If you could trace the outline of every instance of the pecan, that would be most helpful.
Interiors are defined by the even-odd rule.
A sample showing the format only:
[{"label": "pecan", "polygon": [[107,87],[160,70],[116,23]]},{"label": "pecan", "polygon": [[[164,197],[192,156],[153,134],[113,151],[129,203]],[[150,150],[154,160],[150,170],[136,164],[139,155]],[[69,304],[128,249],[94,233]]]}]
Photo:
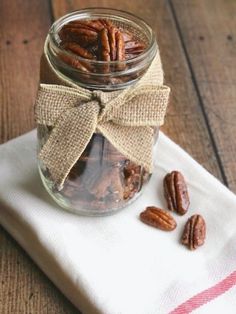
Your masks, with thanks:
[{"label": "pecan", "polygon": [[185,226],[183,233],[181,243],[182,241],[182,244],[187,246],[190,250],[194,250],[200,246],[204,244],[205,239],[206,235],[206,225],[204,220],[202,216],[200,215],[192,215],[188,220]]},{"label": "pecan", "polygon": [[89,73],[90,71],[90,66],[84,62],[79,61],[71,56],[64,54],[61,53],[60,55],[60,59],[65,63],[66,63],[76,69],[81,71]]},{"label": "pecan", "polygon": [[117,31],[116,34],[116,43],[117,53],[116,60],[120,61],[124,61],[125,59],[125,46],[123,36],[121,32]]},{"label": "pecan", "polygon": [[101,31],[104,27],[103,23],[99,20],[95,20],[96,19],[92,20],[76,20],[72,21],[65,25],[70,25],[70,26],[83,28],[92,30],[97,32]]},{"label": "pecan", "polygon": [[115,61],[116,59],[117,52],[116,51],[116,35],[117,29],[113,27],[109,27],[111,28],[108,28],[108,35],[110,50],[110,59],[111,61]]},{"label": "pecan", "polygon": [[96,31],[83,27],[80,28],[68,25],[64,25],[60,31],[59,34],[59,36],[62,41],[62,42],[71,41],[75,42],[79,44],[84,47],[86,47],[93,44],[97,41],[97,35],[98,37],[97,31]]},{"label": "pecan", "polygon": [[72,52],[83,58],[93,60],[91,59],[95,59],[95,56],[88,50],[82,47],[78,44],[74,42],[67,42],[62,45],[63,48]]},{"label": "pecan", "polygon": [[125,183],[124,192],[124,199],[128,199],[133,197],[141,188],[142,182],[141,183],[142,177],[142,170],[141,166],[139,166],[131,162],[127,162],[125,167],[123,171],[124,177],[124,185]]},{"label": "pecan", "polygon": [[[125,59],[125,49],[124,40],[121,32],[117,30],[117,29],[113,27],[108,27],[110,28],[105,28],[101,30],[98,36],[98,55],[99,53],[98,59],[102,61],[124,61]],[[121,70],[125,67],[122,65],[118,65],[116,70]],[[104,72],[108,72],[110,67],[106,65],[104,69]]]},{"label": "pecan", "polygon": [[126,41],[125,44],[125,50],[127,54],[130,53],[134,54],[138,54],[142,52],[144,52],[142,51],[146,49],[145,44],[140,41],[132,40],[128,41]]},{"label": "pecan", "polygon": [[[146,46],[143,42],[139,40],[135,40],[135,39],[131,37],[129,40],[125,40],[125,57],[126,59],[130,59],[134,58],[138,55],[142,53],[146,48]],[[127,37],[125,38],[127,39]]]},{"label": "pecan", "polygon": [[131,198],[140,190],[141,186],[141,176],[140,174],[136,174],[132,176],[131,175],[128,179],[127,178],[125,182],[124,193],[124,199],[129,199]]},{"label": "pecan", "polygon": [[[105,28],[101,30],[98,35],[98,60],[105,61],[110,61],[110,48],[108,34],[108,30]],[[108,73],[110,70],[109,64],[102,64],[100,67],[100,71],[105,72],[103,73]]]},{"label": "pecan", "polygon": [[174,219],[171,215],[171,214],[164,210],[153,206],[148,206],[140,215],[140,217],[141,221],[149,225],[162,230],[167,231],[171,231],[175,229],[177,225],[175,220]]},{"label": "pecan", "polygon": [[133,34],[126,30],[123,30],[120,26],[118,29],[122,32],[124,40],[125,43],[133,40],[133,36],[134,38]]},{"label": "pecan", "polygon": [[[124,40],[123,36],[121,32],[117,31],[116,34],[116,46],[117,50],[116,55],[116,60],[119,61],[124,61],[126,57],[125,54],[125,47]],[[118,64],[117,66],[117,70],[120,71],[124,70],[125,66],[125,64]]]},{"label": "pecan", "polygon": [[103,61],[121,61],[125,60],[125,49],[124,40],[122,35],[120,31],[113,27],[109,27],[111,28],[106,28],[102,29],[99,33],[98,41],[99,47],[98,46],[99,54],[99,59]]},{"label": "pecan", "polygon": [[187,187],[185,180],[183,176],[180,172],[176,171],[172,171],[172,172],[166,175],[164,179],[164,193],[167,203],[168,209],[172,211],[176,211],[178,214],[183,215],[186,213],[189,207],[190,203],[188,194]]},{"label": "pecan", "polygon": [[99,46],[98,45],[99,56],[99,60],[104,61],[110,61],[110,47],[108,35],[108,30],[105,28],[99,32],[98,42]]}]

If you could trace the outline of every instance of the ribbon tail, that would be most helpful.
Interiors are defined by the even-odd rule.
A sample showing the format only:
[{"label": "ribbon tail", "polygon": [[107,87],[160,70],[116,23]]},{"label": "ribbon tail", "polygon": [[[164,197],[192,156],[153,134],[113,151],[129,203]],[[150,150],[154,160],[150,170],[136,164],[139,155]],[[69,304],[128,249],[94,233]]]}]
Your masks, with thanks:
[{"label": "ribbon tail", "polygon": [[142,166],[151,174],[153,169],[152,152],[154,141],[154,129],[148,126],[133,127],[127,126],[123,126],[116,124],[112,122],[105,122],[98,125],[97,128],[111,143],[116,149],[129,159],[135,163]]},{"label": "ribbon tail", "polygon": [[96,128],[99,109],[98,102],[92,101],[85,104],[72,108],[61,115],[47,141],[41,150],[39,156],[43,163],[49,170],[51,178],[58,190],[62,189],[65,180],[71,169],[77,161],[85,149],[91,138]]}]

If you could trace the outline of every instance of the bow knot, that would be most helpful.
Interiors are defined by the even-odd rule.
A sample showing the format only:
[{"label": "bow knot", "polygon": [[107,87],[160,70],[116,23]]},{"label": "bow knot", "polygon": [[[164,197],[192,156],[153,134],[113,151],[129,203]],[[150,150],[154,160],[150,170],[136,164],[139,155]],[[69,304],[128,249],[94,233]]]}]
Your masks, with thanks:
[{"label": "bow knot", "polygon": [[105,95],[102,91],[98,90],[95,90],[91,92],[91,101],[96,103],[99,107],[98,121],[101,121],[103,119],[105,112],[105,106],[108,100],[103,96]]},{"label": "bow knot", "polygon": [[103,95],[104,93],[102,91],[98,90],[93,90],[95,91],[91,91],[91,100],[95,100],[99,102],[101,105],[105,104],[107,100],[105,99],[104,99]]}]

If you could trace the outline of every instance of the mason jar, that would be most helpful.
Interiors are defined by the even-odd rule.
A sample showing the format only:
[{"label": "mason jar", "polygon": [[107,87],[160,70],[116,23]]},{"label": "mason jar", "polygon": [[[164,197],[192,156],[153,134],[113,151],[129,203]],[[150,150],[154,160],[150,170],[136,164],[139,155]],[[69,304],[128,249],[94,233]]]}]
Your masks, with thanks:
[{"label": "mason jar", "polygon": [[[140,18],[125,12],[111,9],[97,8],[90,8],[68,14],[55,21],[51,28],[45,41],[44,52],[41,62],[40,82],[47,84],[63,84],[63,80],[70,86],[75,88],[80,86],[86,89],[107,92],[123,90],[135,85],[147,70],[158,52],[155,36],[151,28]],[[87,215],[103,215],[112,213],[128,205],[136,199],[149,179],[151,174],[140,165],[132,161],[115,148],[109,140],[100,133],[96,131],[85,149],[68,174],[62,188],[58,189],[51,177],[50,171],[39,157],[38,162],[40,175],[45,188],[55,201],[62,207],[75,213]],[[124,60],[97,60],[84,58],[71,51],[66,50],[62,44],[63,30],[69,25],[73,25],[80,21],[98,21],[110,21],[118,28],[124,30],[126,36],[132,35],[133,40],[143,45],[143,49],[137,53],[137,49],[127,49],[129,57]],[[53,131],[53,127],[38,123],[37,128],[39,153]],[[153,136],[156,142],[158,134],[158,126],[153,126]],[[51,71],[43,71],[46,62]],[[163,77],[160,77],[160,84],[163,84]],[[159,66],[161,72],[161,62]]]}]

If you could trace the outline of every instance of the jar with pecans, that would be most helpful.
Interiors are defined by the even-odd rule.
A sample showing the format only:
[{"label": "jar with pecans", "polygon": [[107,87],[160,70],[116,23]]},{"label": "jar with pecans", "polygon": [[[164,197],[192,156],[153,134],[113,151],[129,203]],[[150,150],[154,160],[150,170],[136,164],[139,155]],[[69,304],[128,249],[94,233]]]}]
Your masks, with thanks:
[{"label": "jar with pecans", "polygon": [[163,74],[157,44],[152,29],[138,17],[122,11],[100,8],[91,8],[74,12],[62,17],[53,24],[45,42],[44,53],[41,60],[40,85],[35,107],[38,135],[38,156],[39,170],[44,186],[57,203],[64,208],[79,214],[92,215],[102,215],[109,214],[128,205],[140,195],[141,189],[148,181],[152,172],[151,161],[152,149],[158,135],[158,130],[163,121],[170,88],[163,85]]}]

